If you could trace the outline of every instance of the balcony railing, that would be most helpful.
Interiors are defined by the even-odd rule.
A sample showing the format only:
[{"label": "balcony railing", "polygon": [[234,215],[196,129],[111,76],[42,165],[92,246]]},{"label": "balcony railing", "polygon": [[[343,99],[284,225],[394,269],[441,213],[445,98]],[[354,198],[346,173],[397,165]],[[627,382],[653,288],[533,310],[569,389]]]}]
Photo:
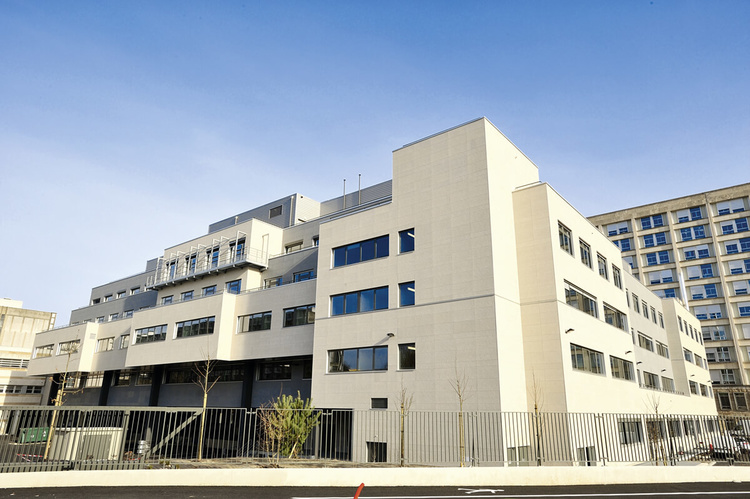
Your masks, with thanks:
[{"label": "balcony railing", "polygon": [[160,258],[155,274],[148,279],[146,288],[156,288],[187,279],[200,276],[234,267],[253,266],[263,269],[267,267],[268,257],[267,252],[251,248],[236,251],[230,246],[231,252],[219,249],[215,256],[213,251],[200,250],[192,254],[179,254],[171,258]]}]

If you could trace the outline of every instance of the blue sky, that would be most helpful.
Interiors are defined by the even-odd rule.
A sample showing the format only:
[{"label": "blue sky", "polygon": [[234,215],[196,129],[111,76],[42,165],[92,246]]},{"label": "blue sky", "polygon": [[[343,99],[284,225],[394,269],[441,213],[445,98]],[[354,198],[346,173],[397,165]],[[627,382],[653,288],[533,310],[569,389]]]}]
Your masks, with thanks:
[{"label": "blue sky", "polygon": [[5,257],[0,276],[0,296],[23,300],[26,307],[59,312],[58,324],[67,322],[70,309],[86,305],[91,287],[143,270],[146,260],[161,254],[164,248],[204,233],[210,223],[297,191],[321,201],[340,194],[344,177],[353,187],[360,172],[365,186],[391,177],[391,152],[402,145],[480,116],[486,116],[540,167],[540,175],[586,216],[750,181],[750,1],[626,1],[358,2],[0,1],[0,236]]}]

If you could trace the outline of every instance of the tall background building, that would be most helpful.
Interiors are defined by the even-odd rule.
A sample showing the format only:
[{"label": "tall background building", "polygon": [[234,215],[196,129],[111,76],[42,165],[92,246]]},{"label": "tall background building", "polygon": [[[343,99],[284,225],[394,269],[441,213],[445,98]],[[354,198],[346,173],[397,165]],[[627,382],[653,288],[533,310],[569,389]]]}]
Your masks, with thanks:
[{"label": "tall background building", "polygon": [[27,377],[27,369],[36,333],[53,328],[55,323],[56,313],[23,309],[23,301],[1,298],[0,303],[0,405],[39,405],[42,400],[46,377]]},{"label": "tall background building", "polygon": [[747,415],[750,385],[750,234],[749,230],[750,183],[734,186],[594,216],[589,219],[621,250],[623,257],[631,266],[634,274],[658,296],[680,298],[701,322],[701,329],[718,409],[728,414]]}]

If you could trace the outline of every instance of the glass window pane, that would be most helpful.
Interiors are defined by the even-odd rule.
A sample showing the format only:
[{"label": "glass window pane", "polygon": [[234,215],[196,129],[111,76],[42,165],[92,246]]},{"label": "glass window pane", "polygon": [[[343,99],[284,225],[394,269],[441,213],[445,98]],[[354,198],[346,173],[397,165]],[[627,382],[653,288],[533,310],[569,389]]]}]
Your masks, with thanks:
[{"label": "glass window pane", "polygon": [[361,260],[361,248],[359,244],[354,244],[347,246],[346,251],[347,252],[346,263],[347,265],[360,262]]},{"label": "glass window pane", "polygon": [[375,289],[375,310],[388,309],[388,287],[384,287]]},{"label": "glass window pane", "polygon": [[333,261],[334,259],[333,266],[335,267],[344,266],[346,263],[346,253],[347,255],[346,247],[335,248],[333,254]]},{"label": "glass window pane", "polygon": [[373,369],[373,348],[359,348],[358,366],[358,370],[363,371],[369,371]]},{"label": "glass window pane", "polygon": [[358,313],[358,297],[359,293],[350,293],[345,296],[345,314]]},{"label": "glass window pane", "polygon": [[368,240],[360,243],[361,249],[361,260],[363,261],[370,260],[375,258],[375,240]]},{"label": "glass window pane", "polygon": [[387,257],[389,254],[389,237],[386,235],[376,239],[376,258]]},{"label": "glass window pane", "polygon": [[344,314],[344,295],[338,295],[332,297],[331,308],[331,314],[335,316],[335,315],[339,315]]},{"label": "glass window pane", "polygon": [[360,307],[359,311],[362,312],[370,311],[374,310],[375,295],[375,291],[371,289],[372,290],[365,290],[360,293]]},{"label": "glass window pane", "polygon": [[374,360],[374,370],[387,370],[388,366],[388,352],[387,347],[375,347],[374,350],[375,357]]},{"label": "glass window pane", "polygon": [[344,350],[343,355],[343,362],[342,371],[346,372],[358,369],[357,368],[357,349],[347,349],[349,350]]}]

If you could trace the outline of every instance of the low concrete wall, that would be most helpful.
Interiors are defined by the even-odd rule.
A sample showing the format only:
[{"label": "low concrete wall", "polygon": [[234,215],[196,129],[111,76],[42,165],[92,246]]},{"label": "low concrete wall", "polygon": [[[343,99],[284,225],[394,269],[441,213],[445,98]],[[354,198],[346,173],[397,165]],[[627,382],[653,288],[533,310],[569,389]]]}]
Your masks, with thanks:
[{"label": "low concrete wall", "polygon": [[371,486],[497,486],[662,483],[715,482],[750,482],[750,467],[739,467],[699,465],[693,466],[659,467],[644,466],[628,467],[591,467],[470,468],[378,468],[241,469],[140,470],[120,471],[74,471],[1,474],[0,488],[114,486],[279,486],[287,487],[304,486],[356,487],[361,483]]}]

